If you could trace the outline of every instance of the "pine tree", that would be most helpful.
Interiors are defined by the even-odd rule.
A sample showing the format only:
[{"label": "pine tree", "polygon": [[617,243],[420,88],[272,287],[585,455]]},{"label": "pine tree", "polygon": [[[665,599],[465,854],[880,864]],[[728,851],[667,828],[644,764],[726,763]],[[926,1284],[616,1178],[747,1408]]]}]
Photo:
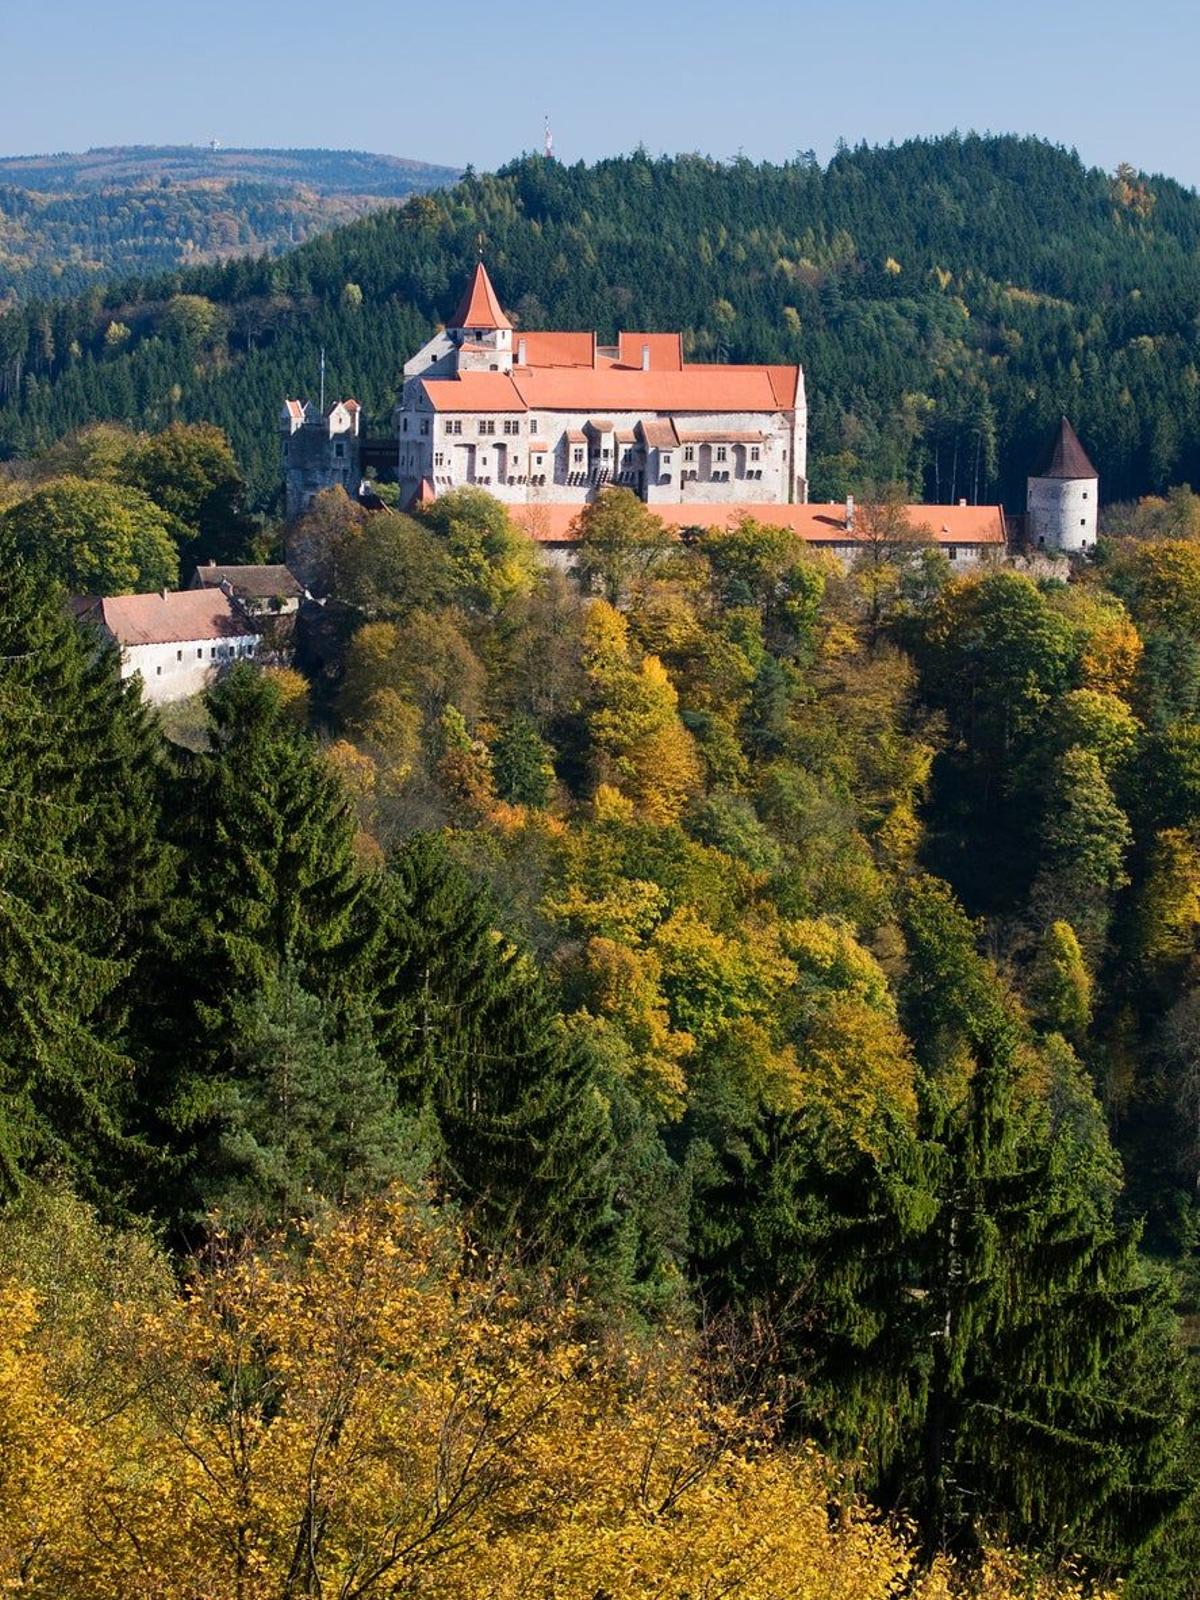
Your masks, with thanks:
[{"label": "pine tree", "polygon": [[263,988],[234,1006],[230,1072],[221,1085],[204,1159],[196,1171],[198,1213],[215,1212],[226,1227],[276,1226],[311,1214],[324,1202],[347,1205],[379,1192],[396,1179],[418,1184],[423,1169],[417,1121],[398,1110],[394,1091],[375,1048],[365,1014],[357,1010],[340,1022],[329,1007],[303,989],[293,968],[285,965]]},{"label": "pine tree", "polygon": [[495,1238],[515,1233],[538,1249],[552,1249],[558,1262],[579,1264],[601,1246],[611,1227],[611,1152],[606,1111],[585,1042],[567,1032],[532,961],[498,931],[495,908],[433,835],[413,837],[391,862],[386,939],[378,1003],[381,1050],[398,1084],[402,1104],[428,1110],[439,1131],[441,1176]]},{"label": "pine tree", "polygon": [[492,768],[497,792],[501,798],[515,804],[543,807],[548,803],[554,784],[554,771],[548,748],[527,716],[518,713],[506,724],[492,747]]},{"label": "pine tree", "polygon": [[119,797],[106,791],[125,777],[104,724],[123,717],[124,699],[111,656],[93,660],[90,644],[75,631],[57,586],[6,547],[3,553],[4,590],[0,600],[0,1080],[4,1088],[0,1133],[0,1181],[10,1193],[35,1166],[50,1163],[64,1168],[93,1193],[112,1177],[123,1148],[120,1104],[131,1065],[122,1048],[118,991],[131,970],[135,942],[123,913],[142,891],[133,862],[125,907],[110,899],[111,881],[100,854],[128,820]]},{"label": "pine tree", "polygon": [[[376,925],[354,854],[355,827],[348,799],[320,750],[288,717],[278,684],[248,667],[235,669],[208,696],[215,748],[183,766],[177,788],[176,838],[184,859],[179,893],[169,916],[174,956],[164,1004],[155,1024],[156,1093],[144,1108],[152,1131],[174,1148],[177,1175],[201,1162],[228,1083],[235,1072],[239,1009],[270,990],[285,970],[336,1014],[359,999]],[[178,1176],[156,1198],[174,1215],[178,1210]]]},{"label": "pine tree", "polygon": [[904,909],[912,970],[908,993],[910,1026],[924,1058],[923,1121],[936,1214],[914,1254],[923,1343],[931,1358],[923,1411],[894,1474],[896,1497],[916,1511],[930,1547],[977,1539],[990,1521],[1008,1537],[1086,1555],[1099,1564],[1114,1561],[1148,1535],[1172,1504],[1170,1485],[1181,1405],[1166,1285],[1137,1256],[1137,1232],[1118,1229],[1096,1165],[1112,1160],[1105,1138],[1087,1158],[1070,1128],[1059,1133],[1046,1107],[1019,1090],[1020,1018],[991,968],[975,951],[972,927],[942,884],[925,879],[911,886]]}]

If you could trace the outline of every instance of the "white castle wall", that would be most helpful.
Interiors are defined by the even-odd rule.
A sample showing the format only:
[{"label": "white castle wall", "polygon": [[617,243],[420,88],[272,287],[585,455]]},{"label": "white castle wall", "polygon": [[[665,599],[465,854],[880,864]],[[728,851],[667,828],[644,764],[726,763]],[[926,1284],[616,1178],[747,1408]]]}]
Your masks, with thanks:
[{"label": "white castle wall", "polygon": [[1096,539],[1098,500],[1098,479],[1031,478],[1027,490],[1027,541],[1032,549],[1059,549],[1070,552],[1093,549]]},{"label": "white castle wall", "polygon": [[[670,413],[680,431],[762,433],[758,461],[752,461],[750,444],[729,443],[724,462],[716,460],[716,444],[678,445],[668,451],[616,442],[615,432],[633,433],[637,423],[664,419],[669,413],[604,411],[615,431],[599,437],[600,450],[568,438],[569,433],[583,433],[596,411],[453,415],[403,403],[397,412],[399,439],[399,479],[406,486],[429,477],[439,494],[468,484],[482,487],[507,504],[584,503],[612,484],[640,489],[648,503],[754,501],[785,503],[806,500],[806,432],[802,414],[794,421],[785,413]],[[538,458],[528,446],[538,440],[549,448]],[[480,434],[480,420],[493,424],[494,432]],[[461,423],[461,434],[446,430],[450,421]],[[505,433],[505,424],[520,431]]]}]

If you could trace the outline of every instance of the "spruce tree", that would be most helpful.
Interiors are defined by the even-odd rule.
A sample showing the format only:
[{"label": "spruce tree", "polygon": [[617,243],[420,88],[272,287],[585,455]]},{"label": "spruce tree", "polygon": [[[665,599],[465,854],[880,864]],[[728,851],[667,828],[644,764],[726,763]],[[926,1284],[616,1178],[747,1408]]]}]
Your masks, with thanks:
[{"label": "spruce tree", "polygon": [[517,1235],[536,1249],[552,1251],[559,1263],[579,1265],[602,1246],[611,1229],[611,1149],[606,1109],[585,1042],[567,1032],[532,961],[498,930],[494,905],[454,861],[436,835],[412,838],[390,863],[386,933],[377,1006],[381,1049],[398,1085],[402,1103],[427,1110],[438,1130],[440,1175],[494,1238]]},{"label": "spruce tree", "polygon": [[180,1175],[202,1161],[235,1066],[239,1011],[291,970],[304,990],[339,1013],[359,999],[375,927],[354,852],[355,825],[348,799],[319,748],[289,720],[277,685],[248,667],[236,668],[208,696],[214,748],[183,763],[177,788],[176,838],[183,857],[180,890],[171,911],[174,962],[163,986],[167,998],[157,1020],[155,1101],[145,1107],[153,1130],[173,1145],[176,1167],[157,1203],[178,1216]]},{"label": "spruce tree", "polygon": [[352,1204],[398,1180],[420,1183],[424,1166],[417,1118],[399,1111],[394,1090],[376,1050],[365,1013],[359,1008],[343,1018],[303,988],[294,969],[287,965],[254,994],[234,1005],[230,1068],[218,1094],[204,1160],[196,1165],[195,1186],[198,1215],[215,1212],[228,1228],[275,1226],[312,1214],[323,1203]]},{"label": "spruce tree", "polygon": [[1099,1566],[1117,1562],[1150,1533],[1169,1508],[1181,1406],[1166,1284],[1137,1256],[1137,1232],[1118,1228],[1100,1165],[1113,1161],[1102,1134],[1089,1153],[1021,1083],[1022,1022],[996,975],[974,949],[974,930],[944,886],[921,879],[907,893],[903,919],[909,945],[908,1022],[923,1059],[923,1128],[936,1213],[914,1252],[916,1298],[921,1308],[919,1342],[930,1354],[922,1416],[897,1464],[893,1493],[917,1514],[930,1548],[969,1544],[988,1532],[1087,1556]]},{"label": "spruce tree", "polygon": [[[117,1168],[128,1153],[120,1108],[132,1065],[123,1049],[121,986],[132,970],[139,942],[131,907],[155,891],[142,870],[155,851],[124,805],[122,785],[137,781],[137,761],[123,760],[118,729],[127,708],[114,661],[76,631],[58,586],[7,547],[0,554],[5,579],[0,601],[0,1076],[4,1089],[0,1136],[0,1181],[11,1192],[31,1168],[49,1163],[64,1168],[93,1194],[117,1182]],[[126,830],[140,841],[126,862],[129,886],[119,889],[104,853]]]}]

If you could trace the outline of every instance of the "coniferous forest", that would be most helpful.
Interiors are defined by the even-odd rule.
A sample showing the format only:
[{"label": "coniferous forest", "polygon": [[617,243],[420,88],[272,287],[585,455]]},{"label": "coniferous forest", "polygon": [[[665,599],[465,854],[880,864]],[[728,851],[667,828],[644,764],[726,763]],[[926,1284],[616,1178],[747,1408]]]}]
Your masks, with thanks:
[{"label": "coniferous forest", "polygon": [[1022,509],[1024,483],[1060,414],[1069,414],[1102,467],[1108,498],[1125,500],[1195,478],[1200,432],[1195,335],[1200,307],[1200,199],[1169,179],[1086,169],[1072,153],[1032,139],[957,137],[843,151],[825,167],[804,156],[783,167],[639,155],[570,168],[532,156],[329,234],[278,260],[247,260],[92,290],[80,299],[30,305],[0,320],[0,455],[22,455],[70,429],[101,418],[158,428],[173,420],[212,421],[228,430],[261,506],[278,488],[274,419],[283,396],[316,394],[319,350],[325,347],[330,385],[359,399],[386,434],[400,366],[452,309],[481,246],[502,301],[522,326],[594,329],[610,339],[620,328],[683,330],[691,359],[803,361],[809,397],[811,499],[836,499],[868,482],[906,481],[920,499],[997,501]]},{"label": "coniferous forest", "polygon": [[[1186,477],[1190,195],[1154,180],[1137,200],[1041,144],[957,139],[773,170],[641,159],[564,171],[531,160],[284,257],[0,320],[55,345],[40,376],[23,365],[6,416],[14,458],[0,519],[0,1576],[38,1600],[266,1600],[299,1595],[926,1600],[1196,1600],[1200,1593],[1200,1204],[1200,504]],[[486,493],[460,490],[409,517],[326,493],[287,531],[264,520],[253,462],[213,401],[286,380],[287,349],[351,349],[395,368],[454,290],[453,245],[484,227],[500,288],[526,322],[680,324],[732,355],[802,354],[814,398],[843,338],[900,388],[840,376],[819,459],[898,503],[937,463],[941,406],[986,396],[1000,446],[1062,404],[1077,328],[1107,343],[1076,411],[1107,482],[1110,385],[1156,341],[1177,446],[1157,478],[1132,434],[1095,559],[988,564],[963,573],[898,527],[848,569],[762,519],[678,539],[621,489],[585,510],[575,573],[550,568]],[[286,556],[320,599],[296,620],[290,665],[233,667],[198,704],[150,710],[67,598],[184,581],[196,560]],[[1028,213],[1067,180],[1093,207],[1062,251]],[[59,355],[64,332],[121,309],[131,333],[123,353]],[[834,209],[856,212],[858,268],[808,272]],[[246,351],[234,323],[273,272],[280,320]],[[1010,288],[1003,359],[975,309],[1019,268],[1040,285]],[[167,376],[188,396],[172,413],[99,399]],[[767,218],[797,192],[814,220],[786,246]],[[937,304],[961,320],[944,345],[921,316]],[[930,406],[904,408],[910,356]]]}]

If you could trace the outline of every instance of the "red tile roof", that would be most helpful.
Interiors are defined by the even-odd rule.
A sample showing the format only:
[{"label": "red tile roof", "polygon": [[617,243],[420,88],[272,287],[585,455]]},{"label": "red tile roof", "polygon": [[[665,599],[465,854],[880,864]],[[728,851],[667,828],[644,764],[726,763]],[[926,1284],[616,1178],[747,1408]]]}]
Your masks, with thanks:
[{"label": "red tile roof", "polygon": [[599,413],[640,412],[777,412],[782,406],[767,369],[697,364],[675,371],[644,371],[613,367],[587,371],[569,368],[547,369],[520,369],[513,379],[528,408]]},{"label": "red tile roof", "polygon": [[512,325],[502,309],[483,262],[478,261],[469,284],[448,326],[460,329],[479,329],[488,330],[511,329]]},{"label": "red tile roof", "polygon": [[663,449],[674,449],[679,442],[676,428],[671,418],[644,420],[640,425],[643,440],[648,447]]},{"label": "red tile roof", "polygon": [[192,642],[249,635],[257,631],[245,614],[222,590],[202,589],[111,597],[99,600],[89,618],[102,623],[121,646]]},{"label": "red tile roof", "polygon": [[[648,508],[671,529],[729,527],[748,516],[767,525],[789,528],[807,542],[820,544],[843,545],[857,543],[855,533],[846,529],[844,504],[706,503],[688,502],[672,504],[653,504]],[[907,508],[910,526],[937,545],[1004,545],[1006,536],[1003,513],[1000,506],[912,505]],[[583,508],[575,504],[534,504],[512,507],[511,516],[539,543],[570,543],[578,538],[577,520]]]},{"label": "red tile roof", "polygon": [[623,366],[642,369],[643,347],[648,348],[650,369],[655,371],[682,370],[684,365],[681,334],[675,333],[653,333],[621,332],[618,337],[618,362]]},{"label": "red tile roof", "polygon": [[525,343],[525,364],[532,367],[577,366],[592,368],[595,363],[596,338],[594,333],[530,331],[518,334],[516,355],[520,355],[520,343]]},{"label": "red tile roof", "polygon": [[435,410],[447,412],[469,412],[492,411],[525,412],[527,406],[513,378],[504,373],[468,372],[452,378],[421,380],[425,393]]}]

